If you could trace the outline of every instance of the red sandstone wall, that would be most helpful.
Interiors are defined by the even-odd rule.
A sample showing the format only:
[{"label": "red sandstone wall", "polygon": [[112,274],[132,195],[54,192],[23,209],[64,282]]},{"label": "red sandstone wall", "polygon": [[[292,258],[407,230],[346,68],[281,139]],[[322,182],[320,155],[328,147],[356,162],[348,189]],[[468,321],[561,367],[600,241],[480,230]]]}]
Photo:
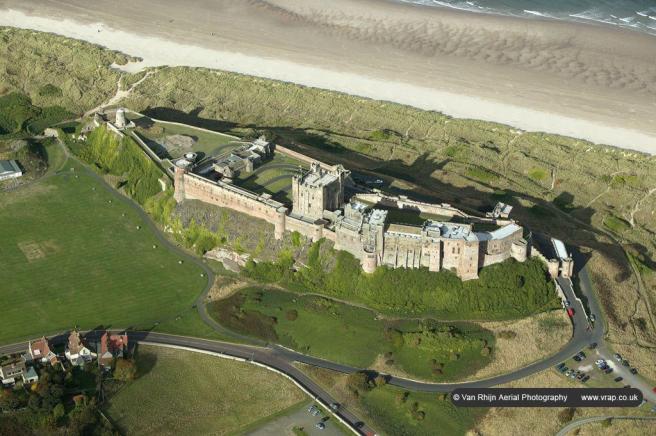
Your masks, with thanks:
[{"label": "red sandstone wall", "polygon": [[277,209],[254,199],[229,190],[197,177],[185,173],[184,182],[185,197],[188,199],[195,199],[222,207],[230,208],[249,215],[275,223],[278,216]]}]

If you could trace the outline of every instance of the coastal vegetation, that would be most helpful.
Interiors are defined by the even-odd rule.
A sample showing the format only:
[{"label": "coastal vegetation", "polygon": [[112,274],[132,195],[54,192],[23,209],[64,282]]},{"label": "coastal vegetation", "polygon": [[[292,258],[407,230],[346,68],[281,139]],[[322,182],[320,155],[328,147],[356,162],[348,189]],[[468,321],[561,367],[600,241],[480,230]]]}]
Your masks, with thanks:
[{"label": "coastal vegetation", "polygon": [[424,435],[435,434],[436,429],[445,434],[454,435],[465,435],[486,412],[486,409],[476,408],[459,408],[453,405],[448,394],[411,392],[387,384],[384,377],[370,378],[375,374],[359,373],[349,376],[329,370],[306,365],[298,364],[300,368],[325,389],[343,405],[360,416],[380,434],[397,435]]},{"label": "coastal vegetation", "polygon": [[[277,142],[329,163],[342,163],[354,171],[383,179],[385,189],[421,199],[445,201],[471,212],[487,211],[499,200],[514,205],[513,217],[534,231],[550,234],[581,248],[610,325],[610,338],[624,354],[653,360],[654,350],[639,345],[656,342],[653,294],[656,287],[654,256],[656,249],[656,223],[651,212],[656,210],[656,161],[653,157],[566,137],[518,130],[505,125],[473,120],[454,119],[435,112],[232,73],[182,67],[157,69],[121,103],[152,116],[249,137],[264,133]],[[124,63],[129,57],[82,42],[42,33],[3,28],[0,40],[0,95],[16,91],[24,93],[39,107],[58,106],[75,113],[91,109],[114,94],[120,72],[111,68],[111,62]],[[620,236],[603,223],[609,215],[623,220]],[[474,166],[496,175],[485,180],[466,174]],[[124,83],[133,83],[144,74],[124,75]],[[242,245],[240,241],[230,240],[232,246]],[[54,56],[67,61],[52,61]]]},{"label": "coastal vegetation", "polygon": [[14,92],[6,95],[0,96],[0,138],[9,136],[18,137],[25,133],[32,134],[39,134],[43,133],[44,129],[52,125],[68,119],[72,118],[73,114],[60,106],[48,106],[43,108],[33,105],[29,97],[23,94]]},{"label": "coastal vegetation", "polygon": [[264,420],[308,400],[304,393],[288,380],[263,368],[248,364],[192,352],[155,347],[140,346],[138,353],[138,379],[111,397],[106,408],[106,413],[122,432],[129,434],[152,435],[205,434],[234,434],[256,422]]},{"label": "coastal vegetation", "polygon": [[244,274],[259,281],[279,284],[299,292],[314,292],[362,303],[386,314],[406,317],[417,316],[431,316],[440,319],[500,319],[517,318],[559,307],[558,299],[552,282],[548,279],[545,266],[536,258],[523,263],[510,260],[484,268],[480,273],[479,279],[463,282],[451,271],[430,272],[426,269],[411,270],[380,267],[372,274],[367,274],[362,271],[358,260],[346,252],[321,251],[322,240],[311,245],[308,253],[307,266],[294,273],[294,258],[284,251],[275,262],[247,262]]},{"label": "coastal vegetation", "polygon": [[161,191],[161,186],[158,179],[165,176],[156,165],[139,147],[130,137],[119,137],[103,126],[92,131],[83,145],[72,147],[81,158],[88,163],[95,166],[102,173],[117,177],[116,187],[124,190],[129,196],[142,205],[151,197]]},{"label": "coastal vegetation", "polygon": [[242,290],[225,299],[210,303],[208,309],[218,322],[235,331],[289,347],[306,354],[362,368],[371,368],[377,360],[389,371],[427,380],[444,381],[462,378],[482,368],[490,362],[494,346],[494,338],[491,333],[473,324],[465,323],[443,323],[428,319],[420,320],[384,319],[371,310],[312,295],[303,295],[258,287],[251,287]]},{"label": "coastal vegetation", "polygon": [[14,91],[27,95],[35,105],[42,107],[59,106],[73,113],[80,114],[98,105],[115,92],[117,82],[121,72],[110,67],[113,63],[124,64],[134,58],[120,53],[108,50],[96,45],[56,35],[5,27],[0,27],[0,95]]}]

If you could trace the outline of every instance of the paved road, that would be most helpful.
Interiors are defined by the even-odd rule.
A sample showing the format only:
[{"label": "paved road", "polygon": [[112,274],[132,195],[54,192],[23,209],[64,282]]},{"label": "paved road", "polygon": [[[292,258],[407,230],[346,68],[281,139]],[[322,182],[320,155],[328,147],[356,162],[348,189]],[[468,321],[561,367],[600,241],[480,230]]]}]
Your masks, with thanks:
[{"label": "paved road", "polygon": [[[174,345],[204,351],[219,353],[256,362],[281,371],[289,376],[311,393],[315,400],[319,400],[326,406],[337,402],[332,396],[296,367],[292,365],[292,362],[272,348],[268,348],[255,346],[179,336],[153,332],[135,331],[128,331],[129,342],[145,342],[155,345]],[[373,430],[360,421],[356,416],[346,409],[343,408],[333,413],[339,416],[360,434],[374,434]],[[27,350],[28,342],[23,342],[0,347],[0,354],[21,353]],[[65,333],[50,338],[51,342],[55,344],[65,343],[68,337]],[[99,340],[101,332],[89,332],[84,337],[91,342]]]},{"label": "paved road", "polygon": [[[264,343],[231,331],[221,326],[209,316],[205,307],[205,298],[214,280],[214,274],[206,264],[170,242],[146,213],[136,202],[122,195],[105,182],[104,178],[85,167],[86,171],[100,182],[104,188],[118,199],[133,208],[154,232],[160,243],[187,261],[197,264],[204,272],[208,279],[206,287],[196,301],[197,308],[202,320],[216,330],[227,336],[243,342],[255,343],[261,346],[246,345],[184,337],[151,332],[129,332],[133,340],[183,346],[200,350],[217,352],[244,358],[249,358],[288,374],[327,404],[334,402],[331,396],[304,374],[292,365],[292,362],[299,362],[344,373],[352,373],[361,369],[354,367],[312,357],[275,345],[264,347]],[[599,343],[599,354],[608,361],[612,360],[612,353],[603,343],[605,325],[600,308],[591,287],[587,272],[584,267],[580,272],[581,291],[588,303],[590,309],[598,318],[594,326],[589,325],[583,308],[577,300],[569,280],[560,278],[558,281],[568,300],[574,303],[573,336],[566,346],[557,353],[549,357],[512,372],[491,378],[469,382],[437,384],[417,381],[396,377],[390,377],[389,384],[411,390],[427,392],[449,392],[458,387],[489,387],[517,380],[547,369],[570,357],[593,342]],[[644,381],[627,373],[632,385],[642,390],[647,398],[653,393]],[[0,347],[0,354],[26,351],[26,343]],[[361,421],[347,410],[340,410],[339,415],[353,426]],[[372,431],[362,424],[361,431]]]},{"label": "paved road", "polygon": [[583,425],[595,422],[603,421],[607,419],[618,420],[640,420],[644,421],[649,420],[656,420],[656,417],[647,417],[625,416],[595,416],[597,417],[582,418],[571,422],[560,430],[555,436],[565,436],[570,432]]}]

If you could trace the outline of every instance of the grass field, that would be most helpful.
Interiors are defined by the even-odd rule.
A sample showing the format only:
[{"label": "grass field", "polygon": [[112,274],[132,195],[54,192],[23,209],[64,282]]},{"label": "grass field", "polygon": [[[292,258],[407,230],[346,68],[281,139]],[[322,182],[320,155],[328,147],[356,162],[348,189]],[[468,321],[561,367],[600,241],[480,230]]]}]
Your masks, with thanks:
[{"label": "grass field", "polygon": [[269,194],[279,201],[286,202],[291,202],[292,176],[298,173],[299,167],[308,167],[302,162],[280,153],[275,153],[273,159],[256,168],[253,173],[246,173],[240,174],[237,182],[245,188],[258,193],[264,192]]},{"label": "grass field", "polygon": [[307,400],[305,394],[288,380],[265,369],[249,364],[181,350],[141,346],[136,357],[142,375],[110,399],[106,412],[125,434],[146,435],[212,434],[236,434],[253,423],[267,418]]},{"label": "grass field", "polygon": [[171,158],[180,158],[184,153],[192,151],[200,154],[203,156],[216,156],[227,152],[239,146],[233,137],[185,126],[167,123],[154,122],[146,117],[134,118],[134,120],[137,125],[137,132],[147,139],[156,143],[165,149],[164,142],[167,136],[176,135],[182,135],[192,137],[195,141],[193,147],[187,151],[180,148],[166,148]]},{"label": "grass field", "polygon": [[304,353],[363,368],[372,368],[378,362],[385,366],[385,371],[431,380],[451,380],[468,375],[484,367],[490,360],[490,353],[482,352],[484,348],[493,346],[493,335],[475,325],[462,323],[437,323],[430,320],[420,321],[401,321],[381,320],[373,311],[314,296],[301,295],[269,289],[248,288],[226,299],[211,303],[208,309],[215,318],[228,328],[273,342],[277,342]]},{"label": "grass field", "polygon": [[431,393],[409,392],[389,385],[379,386],[358,396],[353,395],[347,386],[347,376],[333,371],[301,364],[296,364],[307,374],[346,407],[358,415],[379,434],[394,436],[465,435],[485,413],[487,409],[471,408],[458,408],[452,405],[450,399],[443,394]]},{"label": "grass field", "polygon": [[69,161],[63,173],[18,191],[0,194],[0,260],[0,305],[3,309],[0,333],[0,343],[9,343],[24,338],[74,327],[91,328],[100,325],[119,327],[150,327],[156,322],[169,320],[190,307],[206,283],[198,267],[188,262],[178,263],[179,257],[164,248],[135,211],[109,192],[81,166]]}]

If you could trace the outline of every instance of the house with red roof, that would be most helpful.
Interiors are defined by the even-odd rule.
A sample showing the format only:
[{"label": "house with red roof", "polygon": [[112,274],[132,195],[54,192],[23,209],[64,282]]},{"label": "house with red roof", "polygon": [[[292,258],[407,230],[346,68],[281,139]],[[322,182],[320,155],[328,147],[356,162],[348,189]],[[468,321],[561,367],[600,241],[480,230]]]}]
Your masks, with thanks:
[{"label": "house with red roof", "polygon": [[36,361],[41,363],[55,365],[58,361],[57,357],[54,352],[51,351],[49,345],[47,338],[45,336],[40,339],[34,341],[30,341],[28,345],[28,352],[26,356],[29,357],[32,361]]},{"label": "house with red roof", "polygon": [[87,362],[91,361],[95,356],[85,345],[79,331],[72,331],[69,336],[65,352],[66,358],[75,366],[80,366]]},{"label": "house with red roof", "polygon": [[128,350],[128,338],[127,334],[122,334],[118,335],[105,332],[101,338],[98,353],[100,364],[106,367],[110,367],[112,365],[114,358],[119,358],[124,357]]}]

